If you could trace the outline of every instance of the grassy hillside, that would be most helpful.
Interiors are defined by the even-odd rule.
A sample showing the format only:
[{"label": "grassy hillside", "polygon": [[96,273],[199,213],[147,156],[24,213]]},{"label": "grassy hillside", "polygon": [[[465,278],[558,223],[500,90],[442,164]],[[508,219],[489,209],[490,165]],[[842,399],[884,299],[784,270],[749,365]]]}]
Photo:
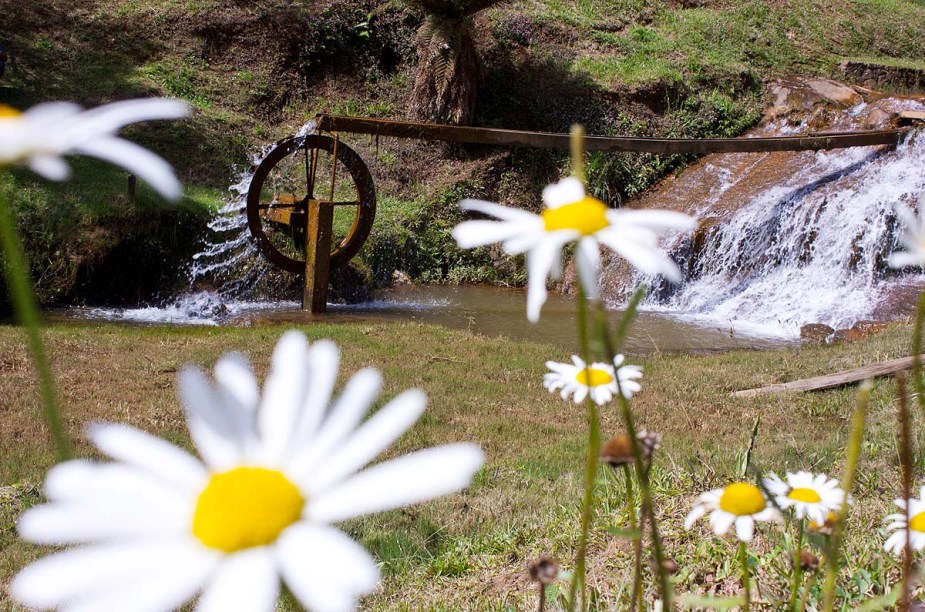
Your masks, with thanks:
[{"label": "grassy hillside", "polygon": [[[35,0],[27,3],[0,0],[0,41],[14,57],[0,83],[0,102],[22,107],[47,99],[72,99],[91,105],[114,99],[151,95],[175,96],[187,100],[196,111],[190,120],[131,128],[126,134],[170,159],[185,182],[214,206],[237,167],[260,145],[291,133],[317,112],[403,118],[416,60],[413,41],[420,19],[380,0],[260,0],[247,3],[229,0]],[[514,128],[562,131],[575,122],[585,123],[589,133],[704,137],[735,135],[757,122],[765,105],[764,82],[790,73],[840,78],[839,61],[856,58],[902,66],[923,67],[921,49],[925,48],[925,4],[919,0],[722,0],[645,1],[641,0],[516,0],[477,17],[477,39],[485,65],[476,123]],[[483,252],[463,258],[443,231],[459,219],[450,199],[465,194],[536,207],[540,187],[558,176],[565,163],[561,152],[448,147],[408,141],[347,139],[370,164],[390,222],[380,223],[360,262],[382,283],[396,266],[419,280],[517,282],[516,265]],[[589,165],[591,185],[598,195],[614,202],[637,194],[661,176],[682,166],[686,158],[628,155],[593,155]],[[71,300],[80,295],[55,254],[70,236],[46,221],[25,215],[51,247],[31,246],[36,276],[47,277],[58,299]],[[45,200],[56,199],[56,191],[17,174],[12,180],[13,191],[47,189]],[[91,187],[72,186],[70,201],[98,198]],[[90,214],[86,228],[108,224],[107,217]],[[123,201],[120,208],[128,217],[145,209]],[[28,213],[29,202],[19,197],[19,210]]]}]

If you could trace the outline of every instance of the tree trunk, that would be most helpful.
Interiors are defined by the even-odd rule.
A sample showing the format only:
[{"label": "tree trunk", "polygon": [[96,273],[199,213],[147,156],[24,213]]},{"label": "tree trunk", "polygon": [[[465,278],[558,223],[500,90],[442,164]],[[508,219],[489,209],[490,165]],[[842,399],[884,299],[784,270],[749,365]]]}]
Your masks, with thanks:
[{"label": "tree trunk", "polygon": [[474,115],[477,88],[480,78],[480,65],[470,31],[471,19],[451,19],[432,16],[427,18],[419,30],[416,43],[419,57],[414,84],[411,95],[410,112],[414,118],[425,121],[465,125],[470,123]]}]

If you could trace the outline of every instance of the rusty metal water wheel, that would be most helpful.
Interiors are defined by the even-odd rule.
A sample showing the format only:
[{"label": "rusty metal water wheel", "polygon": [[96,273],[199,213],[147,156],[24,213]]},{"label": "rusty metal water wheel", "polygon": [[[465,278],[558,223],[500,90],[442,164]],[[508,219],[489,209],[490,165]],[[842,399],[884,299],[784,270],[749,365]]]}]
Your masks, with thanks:
[{"label": "rusty metal water wheel", "polygon": [[247,195],[247,217],[249,229],[262,253],[275,265],[287,271],[300,274],[305,272],[305,232],[309,201],[334,206],[333,238],[330,264],[332,268],[344,264],[357,254],[372,229],[376,207],[375,187],[369,170],[358,154],[342,142],[329,136],[310,135],[305,137],[291,137],[280,141],[258,166],[253,175]]}]

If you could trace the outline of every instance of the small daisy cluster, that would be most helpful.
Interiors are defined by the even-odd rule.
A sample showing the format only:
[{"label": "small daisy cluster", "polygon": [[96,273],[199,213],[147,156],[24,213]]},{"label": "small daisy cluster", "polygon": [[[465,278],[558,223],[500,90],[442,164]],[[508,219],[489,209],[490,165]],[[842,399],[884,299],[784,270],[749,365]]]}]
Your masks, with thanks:
[{"label": "small daisy cluster", "polygon": [[792,509],[797,520],[808,519],[822,525],[828,520],[829,516],[840,511],[845,492],[837,486],[839,482],[822,474],[801,471],[796,473],[787,473],[784,479],[772,473],[762,481],[763,488],[746,482],[735,482],[722,488],[703,493],[685,521],[685,528],[689,530],[697,520],[709,512],[711,528],[718,535],[725,535],[733,526],[739,541],[749,542],[753,538],[755,522],[773,521],[781,519],[781,511]]}]

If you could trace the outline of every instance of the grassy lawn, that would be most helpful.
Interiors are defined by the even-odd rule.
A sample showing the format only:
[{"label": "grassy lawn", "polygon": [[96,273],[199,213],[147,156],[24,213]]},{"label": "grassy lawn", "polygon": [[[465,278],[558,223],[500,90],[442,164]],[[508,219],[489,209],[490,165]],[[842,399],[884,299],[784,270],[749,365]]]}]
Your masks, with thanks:
[{"label": "grassy lawn", "polygon": [[[535,594],[524,569],[531,560],[547,552],[569,567],[578,531],[578,494],[585,443],[584,410],[547,393],[541,385],[545,360],[567,358],[556,348],[407,323],[315,324],[303,327],[310,339],[334,338],[342,348],[342,379],[368,364],[384,371],[386,400],[412,385],[425,389],[430,399],[427,414],[389,453],[397,454],[444,442],[470,440],[482,445],[488,461],[469,491],[430,503],[350,522],[343,527],[373,552],[383,565],[383,587],[363,604],[374,609],[498,609],[535,606]],[[675,578],[677,592],[733,594],[739,589],[733,542],[712,536],[705,521],[686,533],[681,524],[697,494],[735,479],[756,417],[762,417],[752,467],[764,470],[812,469],[840,475],[855,393],[854,388],[749,399],[730,399],[729,391],[838,371],[907,354],[909,329],[899,326],[856,344],[769,352],[734,352],[712,355],[647,355],[631,360],[644,366],[643,390],[632,402],[641,426],[665,435],[654,471],[656,503],[668,553],[681,567]],[[126,422],[190,447],[176,396],[175,371],[186,362],[209,368],[221,353],[235,349],[248,355],[262,379],[273,345],[284,329],[276,326],[226,329],[61,325],[46,332],[70,433],[78,438],[85,422],[102,419]],[[42,426],[29,361],[18,329],[0,327],[0,560],[0,585],[6,585],[17,568],[46,551],[16,541],[14,526],[19,512],[41,500],[39,482],[53,460]],[[888,590],[898,575],[898,564],[880,553],[884,535],[882,519],[900,490],[895,444],[893,384],[883,379],[875,385],[848,538],[842,597],[849,606]],[[591,580],[603,608],[625,604],[631,561],[630,543],[609,533],[623,526],[623,485],[602,469],[602,497],[591,547]],[[761,527],[752,548],[760,587],[754,597],[772,609],[787,592],[788,561],[784,526]],[[621,431],[615,406],[604,408],[604,434]],[[84,456],[93,452],[81,441],[77,451]],[[0,607],[12,606],[0,596]]]}]

